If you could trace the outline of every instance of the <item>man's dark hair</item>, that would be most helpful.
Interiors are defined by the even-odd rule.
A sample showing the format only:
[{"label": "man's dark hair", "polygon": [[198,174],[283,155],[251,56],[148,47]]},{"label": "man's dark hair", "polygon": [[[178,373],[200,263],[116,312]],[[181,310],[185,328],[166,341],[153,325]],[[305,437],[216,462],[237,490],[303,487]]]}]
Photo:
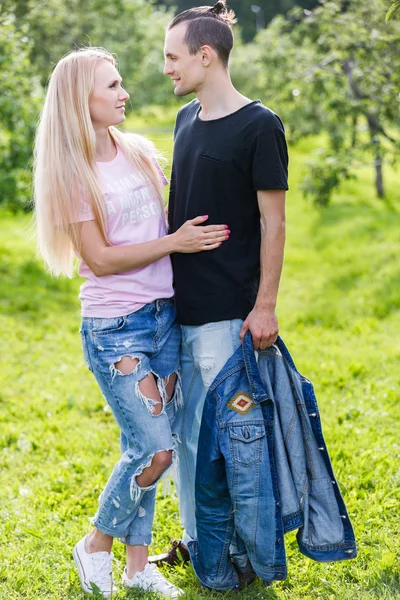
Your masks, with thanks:
[{"label": "man's dark hair", "polygon": [[228,66],[229,56],[233,46],[233,36],[231,25],[236,23],[235,13],[226,7],[226,0],[220,0],[212,6],[202,6],[189,9],[179,14],[172,20],[168,26],[168,31],[182,22],[187,23],[187,29],[185,34],[184,41],[187,44],[190,54],[195,54],[200,50],[203,45],[208,45],[216,51],[222,63],[226,66]]}]

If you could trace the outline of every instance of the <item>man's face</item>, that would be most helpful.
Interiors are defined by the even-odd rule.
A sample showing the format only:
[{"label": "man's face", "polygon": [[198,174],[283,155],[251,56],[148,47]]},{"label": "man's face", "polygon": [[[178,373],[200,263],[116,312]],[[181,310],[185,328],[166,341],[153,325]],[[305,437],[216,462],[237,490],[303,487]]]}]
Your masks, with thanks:
[{"label": "man's face", "polygon": [[183,40],[186,30],[186,24],[182,23],[167,31],[165,40],[164,53],[165,61],[164,74],[170,76],[173,82],[174,88],[174,92],[176,96],[183,96],[200,90],[203,84],[205,76],[205,70],[202,64],[201,59],[202,53],[200,51],[194,55],[190,55],[188,47]]}]

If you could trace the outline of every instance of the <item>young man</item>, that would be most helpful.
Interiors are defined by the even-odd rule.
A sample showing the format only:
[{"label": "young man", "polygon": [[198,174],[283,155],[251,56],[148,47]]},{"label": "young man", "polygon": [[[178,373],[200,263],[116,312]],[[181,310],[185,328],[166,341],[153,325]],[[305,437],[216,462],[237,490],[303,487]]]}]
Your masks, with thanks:
[{"label": "young man", "polygon": [[[182,327],[183,343],[181,359],[184,406],[177,415],[176,430],[178,437],[179,471],[178,492],[181,518],[185,533],[179,548],[186,559],[186,542],[196,537],[194,490],[197,444],[204,401],[209,385],[239,345],[245,333],[250,329],[255,350],[265,349],[277,340],[278,322],[275,310],[283,260],[285,237],[285,196],[288,159],[283,124],[276,115],[258,101],[252,101],[236,91],[230,80],[228,62],[233,43],[232,25],[235,21],[235,14],[226,8],[225,0],[220,1],[212,7],[193,8],[180,14],[170,23],[166,34],[164,74],[170,76],[177,96],[195,93],[197,98],[182,108],[177,115],[169,208],[169,231],[174,232],[186,220],[199,214],[208,215],[208,223],[228,224],[229,239],[217,249],[207,253],[172,255],[178,320]],[[177,542],[165,558],[170,563],[175,561]]]}]

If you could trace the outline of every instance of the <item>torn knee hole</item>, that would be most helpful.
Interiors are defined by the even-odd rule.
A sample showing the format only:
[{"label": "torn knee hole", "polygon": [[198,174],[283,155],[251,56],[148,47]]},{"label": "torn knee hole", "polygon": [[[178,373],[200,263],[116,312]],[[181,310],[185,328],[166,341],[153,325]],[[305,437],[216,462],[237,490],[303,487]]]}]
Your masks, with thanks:
[{"label": "torn knee hole", "polygon": [[150,462],[139,470],[134,477],[136,484],[139,488],[145,488],[153,485],[170,466],[173,458],[173,450],[161,450],[153,455]]},{"label": "torn knee hole", "polygon": [[170,466],[172,462],[172,458],[173,454],[172,450],[163,450],[159,452],[158,452],[154,455],[152,460],[152,464],[160,470],[164,471],[165,470]]}]

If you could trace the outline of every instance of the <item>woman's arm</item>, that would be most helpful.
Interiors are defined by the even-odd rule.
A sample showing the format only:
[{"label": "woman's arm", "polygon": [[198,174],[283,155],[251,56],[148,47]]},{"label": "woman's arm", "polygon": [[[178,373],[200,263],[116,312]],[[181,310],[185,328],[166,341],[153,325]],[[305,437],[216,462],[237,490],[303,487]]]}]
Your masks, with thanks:
[{"label": "woman's arm", "polygon": [[209,218],[207,216],[200,216],[186,222],[174,233],[151,241],[123,246],[108,246],[103,238],[95,220],[80,223],[81,244],[80,255],[94,274],[98,277],[127,271],[145,266],[175,252],[190,253],[212,250],[221,245],[229,237],[227,225],[220,225],[198,226]]}]

